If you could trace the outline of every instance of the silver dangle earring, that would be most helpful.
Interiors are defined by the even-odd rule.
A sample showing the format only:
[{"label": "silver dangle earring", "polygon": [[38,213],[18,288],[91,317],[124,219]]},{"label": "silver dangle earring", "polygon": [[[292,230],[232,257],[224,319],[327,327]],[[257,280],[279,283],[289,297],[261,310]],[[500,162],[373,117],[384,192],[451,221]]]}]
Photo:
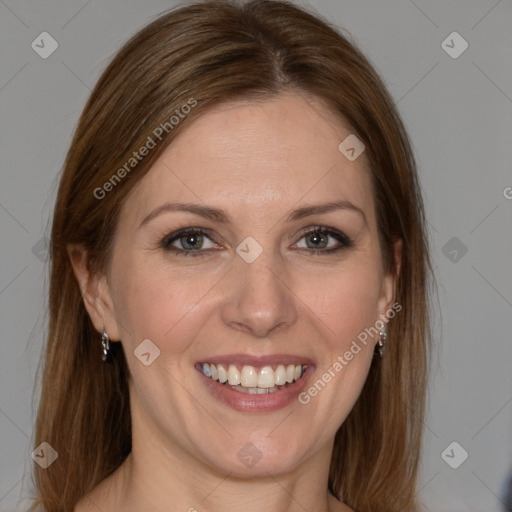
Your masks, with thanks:
[{"label": "silver dangle earring", "polygon": [[384,355],[386,350],[387,334],[387,323],[385,323],[383,327],[379,332],[379,338],[377,348],[378,353],[382,358]]},{"label": "silver dangle earring", "polygon": [[102,338],[101,336],[102,351],[103,349],[102,360],[105,362],[107,359],[109,353],[110,347],[109,338],[107,333],[105,329],[103,329]]}]

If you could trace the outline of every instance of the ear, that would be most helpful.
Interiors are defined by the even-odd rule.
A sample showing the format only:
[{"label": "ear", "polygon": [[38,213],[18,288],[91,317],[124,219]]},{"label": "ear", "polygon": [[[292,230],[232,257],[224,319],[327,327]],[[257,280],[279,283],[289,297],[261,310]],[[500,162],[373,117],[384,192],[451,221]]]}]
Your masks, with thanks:
[{"label": "ear", "polygon": [[88,264],[88,254],[86,249],[80,244],[70,244],[67,248],[68,255],[71,261],[73,271],[79,285],[85,307],[96,330],[101,334],[105,328],[111,341],[119,341],[119,333],[114,311],[113,303],[106,275],[92,272]]},{"label": "ear", "polygon": [[378,304],[378,313],[383,317],[387,311],[391,308],[395,301],[397,281],[400,274],[402,257],[402,252],[403,244],[402,239],[398,239],[394,244],[393,253],[394,251],[395,269],[395,273],[386,274],[383,278],[381,293]]}]

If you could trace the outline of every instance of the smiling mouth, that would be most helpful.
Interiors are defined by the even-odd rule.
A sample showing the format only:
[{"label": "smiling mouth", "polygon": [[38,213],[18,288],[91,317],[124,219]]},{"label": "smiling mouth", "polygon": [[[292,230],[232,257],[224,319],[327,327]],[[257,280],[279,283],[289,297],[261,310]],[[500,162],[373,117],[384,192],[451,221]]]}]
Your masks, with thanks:
[{"label": "smiling mouth", "polygon": [[271,366],[264,366],[260,368],[256,368],[250,365],[221,364],[203,363],[199,363],[198,367],[206,377],[210,378],[214,381],[228,386],[237,391],[249,394],[263,394],[276,392],[292,384],[302,378],[307,369],[307,365],[282,364]]}]

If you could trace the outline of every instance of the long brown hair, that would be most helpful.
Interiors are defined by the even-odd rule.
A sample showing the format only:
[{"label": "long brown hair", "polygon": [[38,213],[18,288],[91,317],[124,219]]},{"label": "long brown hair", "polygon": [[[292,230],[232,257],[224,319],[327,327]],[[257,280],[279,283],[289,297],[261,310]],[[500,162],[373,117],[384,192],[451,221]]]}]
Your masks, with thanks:
[{"label": "long brown hair", "polygon": [[[403,309],[390,323],[388,348],[384,358],[374,358],[359,400],[336,434],[328,484],[330,491],[358,512],[417,511],[415,487],[419,461],[431,333],[429,315],[429,278],[432,274],[420,186],[410,142],[392,100],[379,76],[355,45],[323,19],[285,1],[255,0],[243,5],[234,1],[203,1],[164,13],[132,37],[120,50],[100,78],[83,110],[65,161],[54,212],[50,251],[49,330],[45,349],[40,402],[36,422],[34,447],[46,441],[59,453],[58,459],[45,470],[34,463],[35,493],[31,510],[70,512],[77,502],[122,463],[132,448],[127,364],[121,343],[112,344],[113,365],[101,363],[99,336],[88,317],[67,251],[68,244],[82,244],[87,250],[90,271],[103,272],[109,261],[111,244],[123,200],[169,143],[198,116],[219,103],[242,98],[266,99],[289,89],[319,98],[365,143],[370,169],[384,269],[397,273],[391,245],[400,238],[404,244],[395,297]],[[147,143],[149,136],[157,143],[141,161],[127,167],[133,152]],[[190,102],[196,102],[171,128],[170,118]],[[161,125],[167,127],[156,141],[155,129]]]}]

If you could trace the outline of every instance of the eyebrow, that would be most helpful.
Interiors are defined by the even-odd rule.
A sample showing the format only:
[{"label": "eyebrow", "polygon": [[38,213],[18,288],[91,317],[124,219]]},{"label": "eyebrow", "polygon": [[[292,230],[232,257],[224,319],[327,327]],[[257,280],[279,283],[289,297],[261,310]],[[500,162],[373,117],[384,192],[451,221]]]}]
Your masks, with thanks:
[{"label": "eyebrow", "polygon": [[[232,223],[232,218],[228,213],[221,209],[193,203],[165,203],[148,214],[140,224],[139,229],[156,217],[165,212],[189,212],[210,220],[226,225]],[[287,217],[286,222],[293,222],[317,214],[327,213],[338,210],[350,210],[359,213],[362,217],[366,226],[368,226],[367,218],[363,210],[347,200],[339,200],[322,204],[305,206],[294,210]]]}]

